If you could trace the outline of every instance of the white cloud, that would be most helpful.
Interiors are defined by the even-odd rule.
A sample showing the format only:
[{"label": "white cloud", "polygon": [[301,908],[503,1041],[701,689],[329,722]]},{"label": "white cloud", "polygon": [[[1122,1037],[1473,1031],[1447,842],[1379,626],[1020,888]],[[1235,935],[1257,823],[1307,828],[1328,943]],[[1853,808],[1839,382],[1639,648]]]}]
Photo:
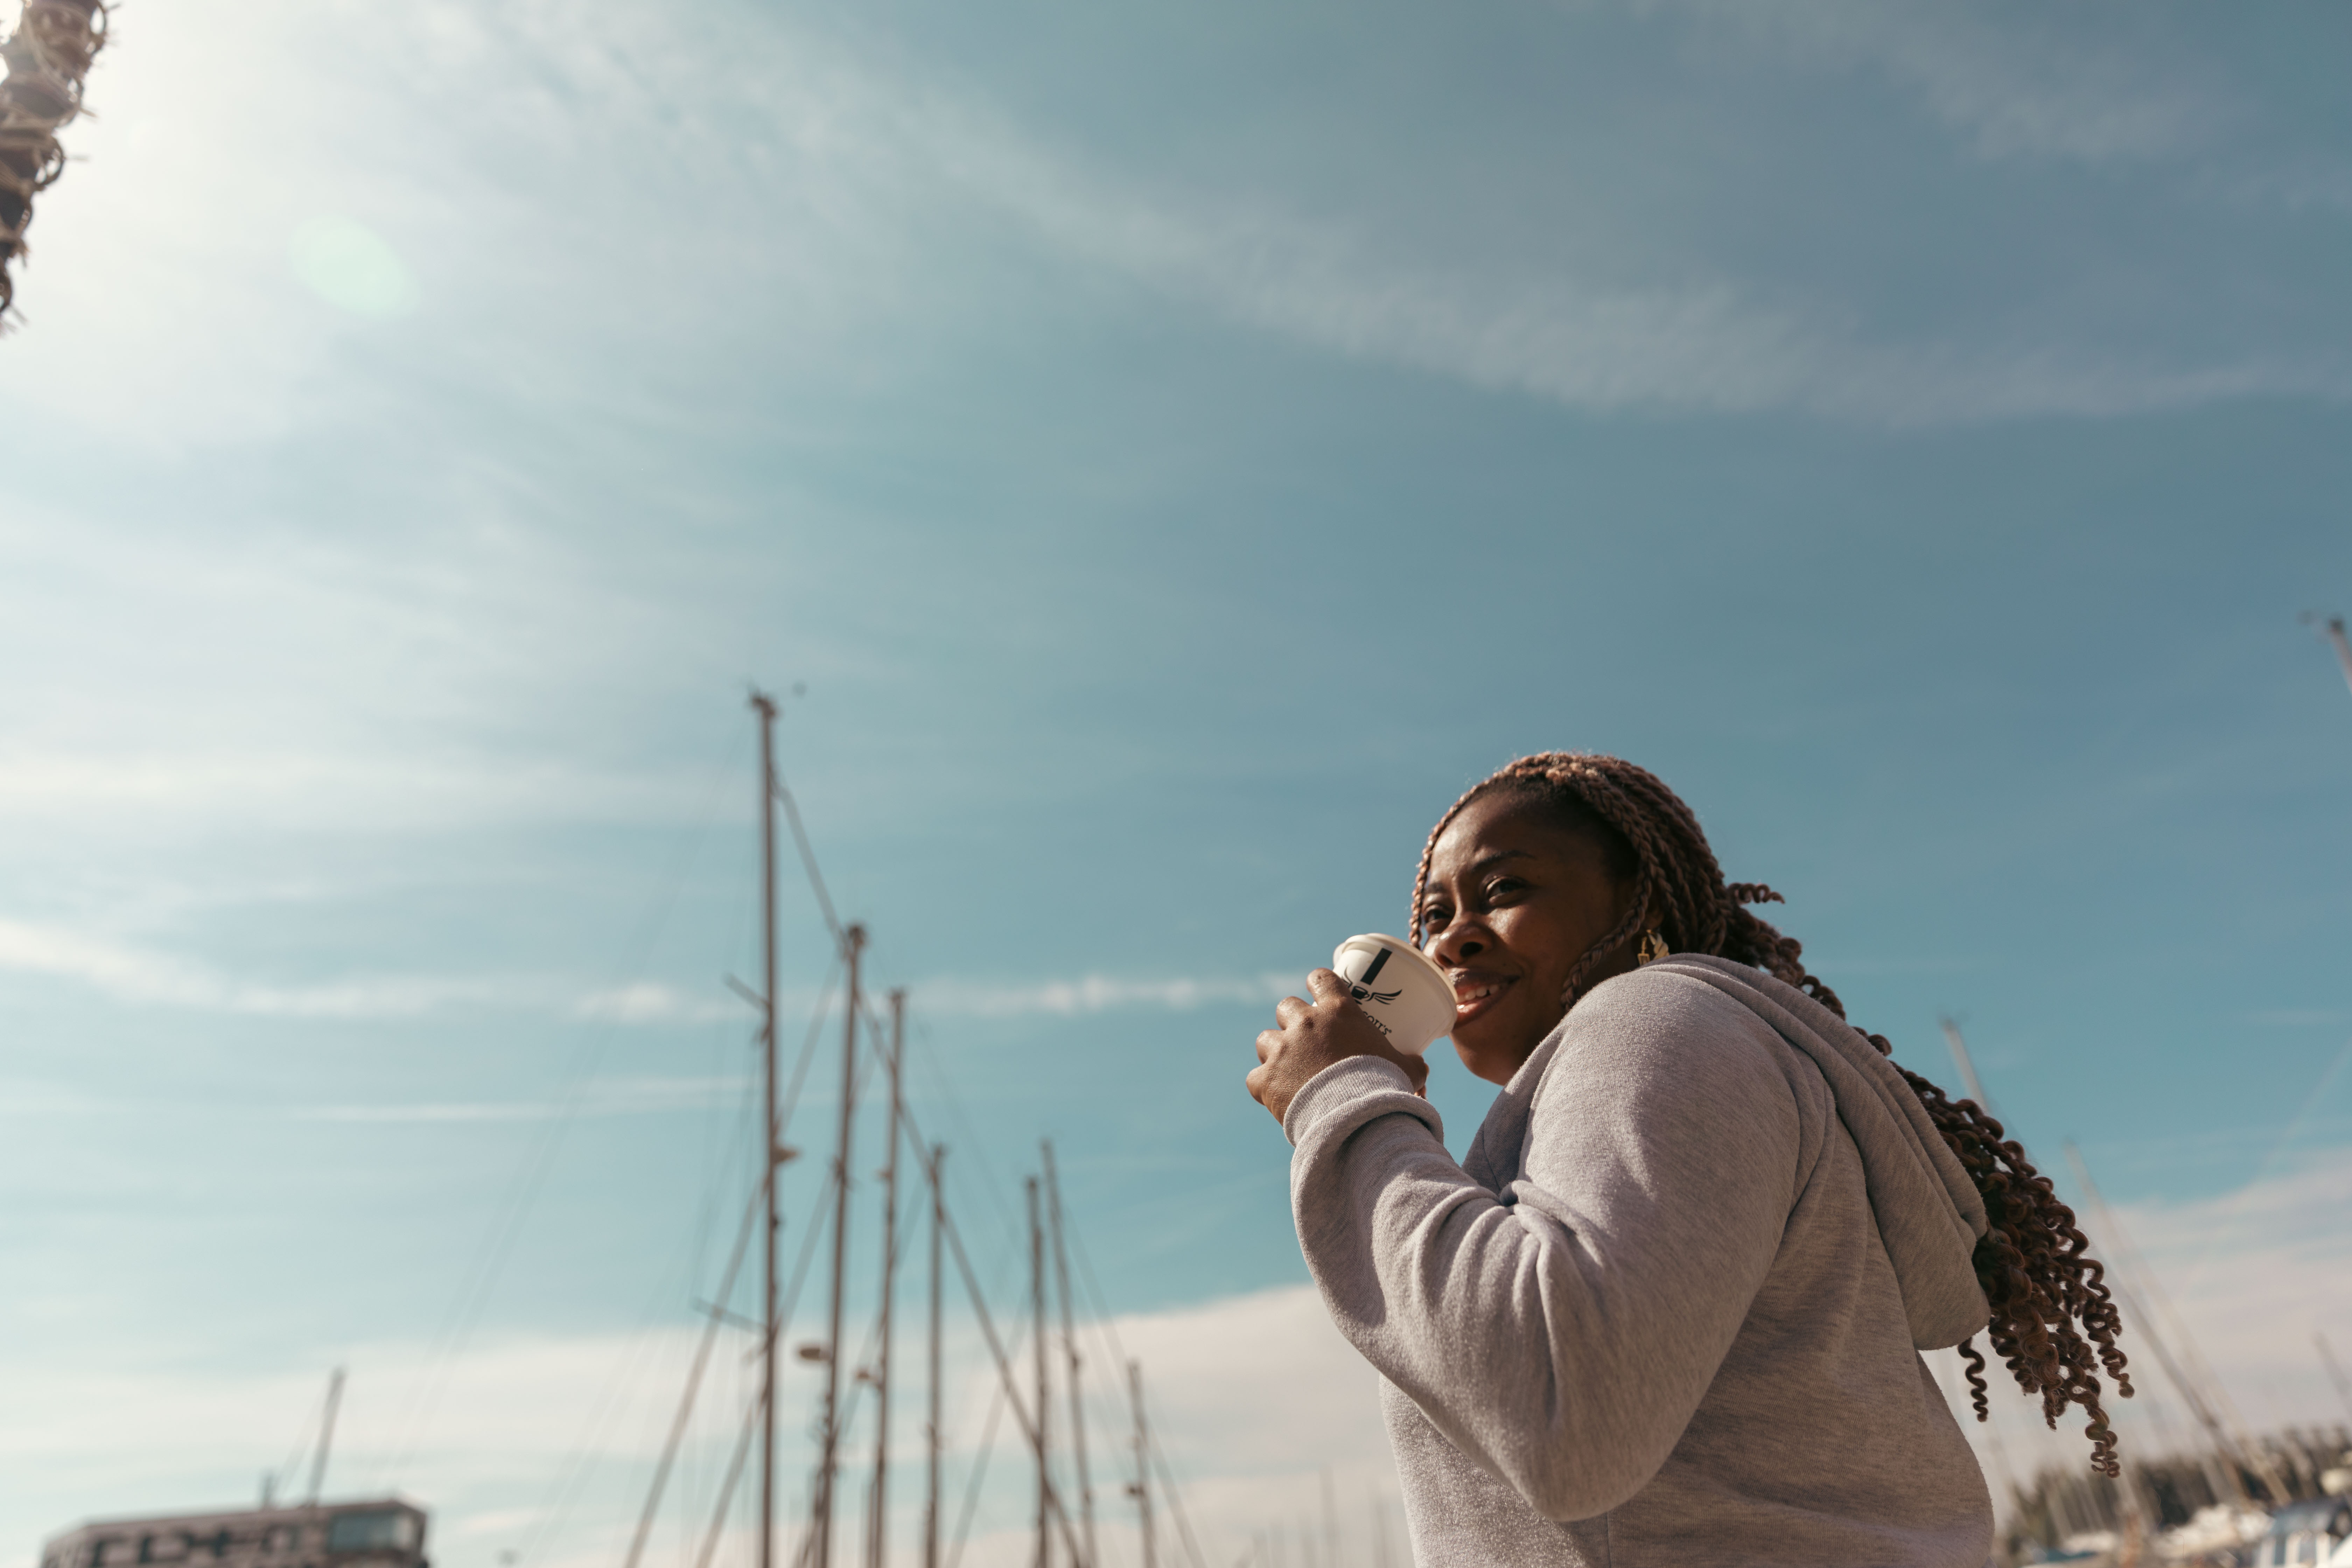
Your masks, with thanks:
[{"label": "white cloud", "polygon": [[[667,1327],[645,1333],[503,1339],[439,1361],[422,1345],[352,1346],[346,1358],[352,1373],[328,1492],[350,1495],[395,1486],[433,1508],[436,1560],[455,1568],[488,1568],[499,1550],[520,1550],[550,1568],[609,1568],[633,1525],[698,1331]],[[1144,1363],[1159,1437],[1184,1484],[1185,1518],[1215,1563],[1234,1561],[1256,1528],[1318,1521],[1323,1475],[1332,1476],[1347,1542],[1367,1545],[1371,1493],[1393,1491],[1370,1373],[1329,1325],[1313,1291],[1299,1287],[1116,1321],[1118,1343]],[[307,1371],[239,1376],[192,1367],[139,1366],[135,1359],[67,1365],[20,1346],[0,1357],[12,1396],[0,1417],[0,1454],[15,1483],[0,1501],[0,1522],[19,1552],[83,1514],[233,1501],[263,1466],[278,1462],[319,1402],[318,1380]],[[741,1336],[729,1330],[656,1540],[656,1555],[676,1555],[682,1514],[701,1528],[752,1383]],[[1124,1373],[1091,1339],[1094,1477],[1099,1521],[1115,1560],[1136,1561],[1132,1513],[1120,1493],[1128,1469]],[[1011,1421],[1001,1421],[967,1564],[983,1568],[1026,1561],[1027,1480]],[[967,1468],[996,1383],[970,1323],[958,1322],[950,1342],[950,1508],[960,1511]],[[796,1363],[787,1371],[782,1472],[795,1509],[804,1488],[814,1372]],[[921,1436],[911,1397],[899,1421],[898,1562],[912,1563]],[[871,1430],[862,1413],[850,1438],[859,1496]],[[1163,1499],[1161,1561],[1183,1561]]]}]

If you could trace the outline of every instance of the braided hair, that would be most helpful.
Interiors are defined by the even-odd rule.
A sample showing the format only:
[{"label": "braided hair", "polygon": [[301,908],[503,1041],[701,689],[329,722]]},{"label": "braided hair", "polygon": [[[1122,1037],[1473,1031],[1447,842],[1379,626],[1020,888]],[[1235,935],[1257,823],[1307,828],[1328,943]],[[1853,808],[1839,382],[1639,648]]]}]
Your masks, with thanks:
[{"label": "braided hair", "polygon": [[[1750,912],[1746,906],[1786,901],[1763,884],[1727,883],[1696,816],[1656,775],[1622,759],[1592,753],[1546,752],[1517,759],[1464,793],[1434,826],[1421,856],[1409,934],[1421,946],[1423,908],[1434,847],[1444,831],[1472,801],[1497,792],[1522,796],[1601,842],[1612,876],[1632,885],[1627,914],[1579,958],[1567,977],[1562,1002],[1572,1007],[1595,968],[1642,929],[1655,929],[1673,951],[1713,954],[1761,968],[1845,1017],[1841,999],[1801,964],[1801,943]],[[2038,1396],[2049,1426],[2072,1405],[2087,1414],[2093,1468],[2112,1478],[2119,1474],[2116,1436],[2102,1404],[2101,1365],[2127,1398],[2133,1391],[2117,1337],[2120,1317],[2074,1215],[1997,1121],[1971,1100],[1954,1100],[1930,1080],[1895,1065],[1984,1199],[1990,1228],[1974,1248],[1973,1264],[1991,1311],[1986,1336],[2026,1394]],[[1970,1337],[1958,1346],[1978,1420],[1989,1420],[1986,1360]],[[1893,1049],[1885,1037],[1860,1030],[1884,1056]]]}]

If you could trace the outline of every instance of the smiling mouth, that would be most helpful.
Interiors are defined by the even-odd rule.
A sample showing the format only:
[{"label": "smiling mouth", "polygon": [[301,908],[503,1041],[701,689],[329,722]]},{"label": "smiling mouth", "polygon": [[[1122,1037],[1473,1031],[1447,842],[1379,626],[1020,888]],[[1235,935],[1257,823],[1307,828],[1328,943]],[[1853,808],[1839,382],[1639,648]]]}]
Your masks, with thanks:
[{"label": "smiling mouth", "polygon": [[1455,1018],[1457,1025],[1475,1017],[1486,1011],[1516,981],[1516,977],[1483,978],[1475,982],[1457,983],[1455,986]]}]

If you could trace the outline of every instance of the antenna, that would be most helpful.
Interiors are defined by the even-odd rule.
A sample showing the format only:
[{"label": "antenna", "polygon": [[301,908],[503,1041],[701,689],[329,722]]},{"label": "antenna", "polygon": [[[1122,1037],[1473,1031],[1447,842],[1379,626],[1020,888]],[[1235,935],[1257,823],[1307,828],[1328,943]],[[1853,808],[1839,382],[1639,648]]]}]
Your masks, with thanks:
[{"label": "antenna", "polygon": [[345,1378],[345,1369],[339,1367],[331,1372],[322,1420],[320,1438],[310,1478],[307,1504],[315,1504],[319,1499],[331,1452],[333,1432]]}]

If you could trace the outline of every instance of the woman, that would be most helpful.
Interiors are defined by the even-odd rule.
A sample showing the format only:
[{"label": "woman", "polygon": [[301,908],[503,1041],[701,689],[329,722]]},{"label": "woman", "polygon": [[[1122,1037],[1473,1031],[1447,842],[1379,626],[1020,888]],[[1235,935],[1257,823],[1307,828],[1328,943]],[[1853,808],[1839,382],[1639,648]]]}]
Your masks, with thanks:
[{"label": "woman", "polygon": [[1959,1345],[1980,1420],[1987,1412],[1980,1329],[2052,1422],[2070,1404],[2087,1412],[2095,1468],[2116,1473],[2097,1363],[2129,1394],[2116,1313],[2071,1215],[1991,1119],[1887,1059],[1888,1042],[1846,1025],[1837,996],[1801,967],[1801,946],[1742,907],[1780,900],[1762,885],[1727,884],[1691,811],[1651,773],[1605,755],[1546,753],[1516,762],[1470,790],[1441,820],[1424,849],[1412,907],[1412,936],[1454,984],[1454,1048],[1475,1074],[1504,1087],[1460,1165],[1446,1154],[1421,1061],[1395,1052],[1328,970],[1311,976],[1316,1001],[1284,1000],[1247,1081],[1294,1143],[1293,1203],[1303,1251],[1338,1326],[1377,1369],[1419,1562],[1427,1564],[1801,1564],[1808,1568],[1984,1563],[1993,1526],[1982,1477],[1918,1351]]}]

